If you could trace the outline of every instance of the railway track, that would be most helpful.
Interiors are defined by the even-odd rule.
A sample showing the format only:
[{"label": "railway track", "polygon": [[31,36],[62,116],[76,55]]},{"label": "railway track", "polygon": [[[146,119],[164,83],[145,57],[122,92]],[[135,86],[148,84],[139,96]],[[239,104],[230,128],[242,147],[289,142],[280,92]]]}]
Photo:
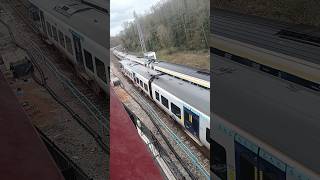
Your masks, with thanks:
[{"label": "railway track", "polygon": [[[107,101],[103,101],[94,94],[89,87],[85,86],[79,79],[79,78],[72,73],[70,73],[71,67],[66,63],[60,61],[65,59],[59,55],[52,49],[49,50],[47,46],[38,36],[34,31],[32,27],[30,29],[30,23],[26,23],[29,21],[24,17],[27,17],[26,8],[25,4],[23,5],[19,4],[17,0],[14,1],[8,2],[8,4],[13,3],[13,8],[21,20],[22,21],[21,25],[28,35],[23,37],[19,37],[19,39],[27,39],[22,43],[26,46],[30,46],[31,49],[33,49],[34,54],[40,54],[41,57],[45,57],[45,59],[51,62],[62,71],[63,75],[73,82],[74,84],[81,93],[92,102],[94,103],[98,109],[102,111],[106,117],[107,113],[105,111],[109,109]],[[71,104],[77,102],[77,99],[74,98],[70,99],[65,100]],[[42,62],[41,65],[49,71],[47,67],[43,64],[43,59],[39,58],[39,61]],[[186,138],[185,139],[186,144],[192,144],[194,143]],[[192,145],[190,149],[194,150],[197,148]],[[23,35],[27,34],[22,32],[16,34]],[[102,130],[96,127],[96,131],[100,131]],[[201,153],[195,153],[199,156],[201,156]],[[191,168],[190,167],[191,171],[197,171]],[[178,134],[178,136],[182,137],[182,134]],[[202,175],[197,177],[203,177]],[[20,27],[16,29],[21,29]],[[93,122],[93,124],[97,122]],[[208,159],[207,162],[208,165]]]},{"label": "railway track", "polygon": [[[165,137],[169,140],[169,142],[174,148],[168,151],[175,151],[181,158],[182,167],[191,173],[190,178],[199,179],[206,179],[209,175],[206,178],[206,170],[208,173],[209,167],[209,162],[207,154],[200,150],[201,148],[194,143],[192,139],[188,137],[184,131],[168,116],[149,99],[139,92],[135,88],[121,73],[117,68],[117,64],[112,63],[111,67],[112,71],[123,83],[123,87],[140,105],[147,113],[150,117],[150,119],[154,118],[160,118],[166,125],[170,129],[176,134],[177,138],[181,139],[183,144],[187,146],[185,150],[181,149],[180,144],[175,141],[171,134],[164,133]],[[197,159],[204,168],[202,172],[202,167],[195,167],[196,162],[191,162]],[[184,152],[190,150],[192,151],[191,156],[195,154],[195,157],[187,157],[186,152]],[[114,55],[111,62],[116,61]],[[156,134],[159,134],[158,130],[153,132]],[[164,127],[160,126],[161,130]]]},{"label": "railway track", "polygon": [[[81,99],[84,103],[91,104],[91,108],[98,117],[95,119],[102,121],[106,132],[108,132],[107,126],[108,126],[109,103],[107,96],[103,97],[99,97],[87,86],[73,73],[74,69],[67,61],[65,57],[61,56],[55,49],[49,48],[47,44],[40,38],[37,29],[32,24],[32,23],[28,18],[28,5],[26,1],[12,0],[14,1],[6,1],[14,11],[18,17],[22,21],[19,25],[23,27],[16,29],[22,29],[27,32],[27,36],[22,37],[18,39],[26,39],[22,43],[26,47],[31,45],[34,53],[41,54],[42,57],[45,57],[46,61],[51,63],[52,66],[56,67],[68,80],[72,82],[76,89],[79,90],[79,94],[81,94]],[[24,31],[17,34],[26,34]],[[64,62],[60,60],[65,60]]]},{"label": "railway track", "polygon": [[[43,123],[48,124],[45,128],[41,126],[46,134],[81,167],[94,179],[105,179],[107,170],[105,166],[108,162],[106,156],[106,151],[109,150],[108,145],[104,143],[108,139],[107,137],[102,135],[106,134],[101,127],[81,105],[78,99],[72,96],[72,95],[67,89],[63,87],[63,84],[58,82],[54,75],[54,73],[50,71],[45,63],[44,59],[46,59],[33,45],[34,42],[28,40],[29,33],[33,33],[33,31],[25,31],[26,26],[18,19],[13,16],[12,10],[9,5],[4,2],[1,2],[1,8],[6,10],[1,13],[1,20],[7,28],[10,35],[8,39],[1,39],[9,44],[16,45],[2,50],[15,53],[17,49],[21,49],[26,52],[33,64],[36,70],[33,76],[34,81],[30,80],[27,86],[24,86],[27,92],[25,96],[27,99],[26,103],[35,104],[36,110],[38,105],[42,104],[48,98],[52,105],[45,105],[44,109],[39,107],[40,111],[37,112],[45,112],[45,108],[51,107],[53,114],[52,118],[45,114],[46,119],[41,119]],[[36,96],[31,95],[33,90],[37,91],[40,90],[39,95],[41,96],[38,101]],[[37,121],[37,117],[35,117],[31,114],[28,114],[35,124],[40,125]],[[22,82],[18,81],[12,81],[13,87],[20,86]],[[64,97],[69,97],[70,101],[66,102]],[[9,76],[9,81],[13,80]],[[101,137],[105,137],[103,141]],[[87,152],[89,148],[91,152]],[[30,91],[30,88],[35,89]],[[36,81],[40,86],[35,83]],[[58,139],[55,137],[61,137]]]},{"label": "railway track", "polygon": [[[15,32],[10,32],[11,37],[16,36],[16,41],[22,49],[26,50],[29,57],[33,59],[33,63],[36,67],[38,71],[37,75],[40,79],[35,79],[38,84],[43,86],[54,99],[67,110],[70,114],[96,141],[104,151],[108,154],[109,150],[109,142],[108,105],[108,101],[105,99],[97,97],[93,91],[79,80],[79,78],[72,73],[72,68],[65,63],[60,61],[66,58],[59,56],[57,52],[48,49],[47,45],[42,41],[33,29],[30,29],[30,23],[28,26],[28,20],[25,18],[26,14],[20,14],[26,10],[21,9],[16,9],[16,7],[25,8],[25,6],[18,5],[20,6],[9,4],[17,1],[7,1],[7,5],[10,7],[17,17],[12,17],[6,20],[15,28],[11,28]],[[79,109],[79,103],[88,111],[86,113],[83,109]],[[59,89],[64,89],[64,93],[54,93],[62,90]],[[69,101],[64,101],[65,97],[69,97]],[[62,72],[57,69],[63,69],[63,72]]]}]

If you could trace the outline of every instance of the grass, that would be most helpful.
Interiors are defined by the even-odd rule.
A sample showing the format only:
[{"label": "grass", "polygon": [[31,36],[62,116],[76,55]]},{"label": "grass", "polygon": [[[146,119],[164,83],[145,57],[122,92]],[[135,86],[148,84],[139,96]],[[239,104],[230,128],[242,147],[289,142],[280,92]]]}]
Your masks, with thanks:
[{"label": "grass", "polygon": [[181,64],[192,67],[197,68],[209,70],[210,68],[209,52],[208,50],[198,51],[178,51],[166,50],[162,50],[157,52],[156,51],[157,59],[173,63],[177,64]]}]

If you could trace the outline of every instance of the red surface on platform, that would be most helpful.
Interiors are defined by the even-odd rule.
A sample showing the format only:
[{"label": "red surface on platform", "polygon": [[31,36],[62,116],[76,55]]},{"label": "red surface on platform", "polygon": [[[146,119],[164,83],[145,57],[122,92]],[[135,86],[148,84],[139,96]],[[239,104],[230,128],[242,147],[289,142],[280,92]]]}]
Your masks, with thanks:
[{"label": "red surface on platform", "polygon": [[64,179],[47,149],[45,145],[31,123],[25,112],[22,108],[13,92],[4,78],[2,73],[0,71],[0,145],[0,179],[9,180],[62,180]]},{"label": "red surface on platform", "polygon": [[136,129],[134,125],[126,111],[116,95],[112,88],[110,91],[110,154],[110,179],[113,180],[129,180],[154,180],[163,179],[160,173],[160,169],[156,164],[147,148],[146,144],[142,140],[138,134]]}]

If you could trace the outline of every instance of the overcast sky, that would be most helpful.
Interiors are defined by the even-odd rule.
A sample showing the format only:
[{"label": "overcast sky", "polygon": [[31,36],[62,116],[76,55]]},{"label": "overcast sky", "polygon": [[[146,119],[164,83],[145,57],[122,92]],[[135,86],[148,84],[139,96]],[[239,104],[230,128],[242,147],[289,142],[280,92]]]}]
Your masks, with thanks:
[{"label": "overcast sky", "polygon": [[152,6],[153,5],[158,4],[156,3],[162,0],[111,0],[110,3],[110,10],[111,8],[110,15],[110,32],[111,36],[114,36],[118,34],[123,28],[122,26],[124,22],[133,20],[133,13],[135,10],[137,14],[140,15],[144,14],[149,11]]}]

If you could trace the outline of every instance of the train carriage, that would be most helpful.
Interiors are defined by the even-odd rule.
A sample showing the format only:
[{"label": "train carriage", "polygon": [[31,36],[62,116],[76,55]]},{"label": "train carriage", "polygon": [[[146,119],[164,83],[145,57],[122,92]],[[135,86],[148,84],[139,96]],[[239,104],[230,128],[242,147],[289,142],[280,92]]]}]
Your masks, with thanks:
[{"label": "train carriage", "polygon": [[139,64],[135,62],[133,62],[129,60],[123,60],[121,61],[120,62],[120,68],[123,73],[140,89],[144,91],[149,97],[152,97],[150,93],[150,85],[151,81],[150,80],[155,76],[157,76],[161,74],[161,73],[154,71]]},{"label": "train carriage", "polygon": [[209,90],[170,76],[166,75],[134,62],[126,60],[119,61],[121,65],[120,67],[123,73],[133,81],[135,85],[139,88],[155,102],[160,107],[178,123],[185,128],[187,134],[189,134],[199,145],[203,145],[210,150],[209,137],[210,125],[209,108]]},{"label": "train carriage", "polygon": [[199,69],[177,64],[167,62],[159,60],[143,58],[140,58],[136,56],[124,53],[115,49],[114,48],[113,52],[116,57],[121,60],[125,59],[130,61],[135,62],[159,72],[167,74],[177,78],[185,80],[202,87],[205,88],[210,89],[210,73],[205,70]]},{"label": "train carriage", "polygon": [[314,180],[319,179],[320,171],[319,167],[320,161],[318,154],[320,147],[318,139],[319,131],[319,125],[318,121],[320,114],[318,110],[320,105],[320,97],[318,91],[310,91],[307,87],[296,88],[289,82],[270,75],[266,75],[262,72],[258,70],[253,70],[245,65],[242,65],[225,58],[212,54],[213,63],[216,68],[213,70],[215,89],[213,89],[214,105],[213,119],[211,123],[212,134],[211,135],[211,148],[212,152],[211,157],[212,164],[211,169],[213,179],[231,180],[235,179],[240,180],[244,179],[261,180]]},{"label": "train carriage", "polygon": [[320,91],[320,63],[319,59],[320,53],[320,32],[318,28],[301,25],[294,25],[286,23],[281,23],[276,21],[253,16],[249,16],[218,9],[211,9],[211,32],[210,36],[211,40],[212,53],[229,59],[236,62],[272,75],[290,82],[309,88],[313,90]]},{"label": "train carriage", "polygon": [[181,79],[186,80],[202,87],[210,89],[210,74],[208,71],[200,69],[195,68],[191,68],[187,66],[179,64],[176,64],[158,60],[157,62],[154,62],[150,64],[151,67],[156,70],[167,74]]},{"label": "train carriage", "polygon": [[212,69],[215,86],[212,92],[214,99],[213,119],[211,125],[211,151],[211,170],[213,179],[231,180],[235,179],[240,180],[244,179],[261,180],[319,180],[320,174],[319,144],[317,138],[320,132],[318,121],[320,114],[318,110],[320,105],[319,92],[320,88],[319,43],[319,30],[302,25],[294,25],[217,9],[211,9],[211,56],[214,69]]},{"label": "train carriage", "polygon": [[210,149],[209,139],[210,123],[210,98],[209,90],[205,89],[179,79],[172,77],[168,75],[162,75],[155,79],[152,83],[151,88],[153,92],[153,100],[161,107],[180,124],[185,128],[187,133],[192,135],[195,141],[201,144]]},{"label": "train carriage", "polygon": [[108,17],[106,12],[101,11],[75,0],[69,0],[65,1],[59,0],[28,0],[31,4],[30,12],[34,24],[39,30],[45,39],[56,47],[67,57],[77,70],[80,75],[85,79],[89,81],[93,87],[99,87],[106,92],[108,92],[107,83],[108,85],[109,46],[107,40],[108,25],[107,20]]},{"label": "train carriage", "polygon": [[131,79],[131,81],[134,81],[133,74],[132,66],[136,65],[137,63],[132,62],[127,60],[124,60],[120,62],[120,68],[122,72],[123,73]]},{"label": "train carriage", "polygon": [[116,56],[118,59],[123,59],[124,58],[126,54],[122,52],[114,50],[113,52]]},{"label": "train carriage", "polygon": [[128,54],[124,57],[127,58],[129,60],[136,62],[144,66],[148,66],[147,65],[149,61],[148,59],[139,57],[132,55]]},{"label": "train carriage", "polygon": [[152,97],[151,92],[151,88],[150,86],[152,82],[153,77],[160,75],[161,74],[145,67],[140,65],[137,65],[132,67],[133,72],[133,76],[135,84],[142,90],[150,97]]}]

